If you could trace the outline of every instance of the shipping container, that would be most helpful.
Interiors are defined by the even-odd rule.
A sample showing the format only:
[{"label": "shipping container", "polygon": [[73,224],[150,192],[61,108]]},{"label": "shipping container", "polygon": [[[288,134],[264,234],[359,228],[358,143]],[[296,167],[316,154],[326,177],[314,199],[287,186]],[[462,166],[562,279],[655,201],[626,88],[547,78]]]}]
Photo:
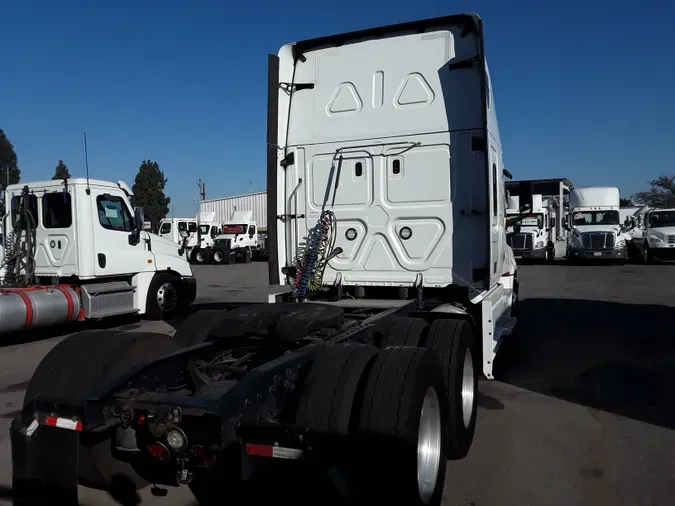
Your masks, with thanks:
[{"label": "shipping container", "polygon": [[224,222],[228,221],[234,211],[252,211],[254,220],[256,221],[258,228],[266,229],[267,225],[267,192],[265,191],[236,196],[205,200],[201,202],[200,209],[201,212],[215,212],[215,221],[220,222]]}]

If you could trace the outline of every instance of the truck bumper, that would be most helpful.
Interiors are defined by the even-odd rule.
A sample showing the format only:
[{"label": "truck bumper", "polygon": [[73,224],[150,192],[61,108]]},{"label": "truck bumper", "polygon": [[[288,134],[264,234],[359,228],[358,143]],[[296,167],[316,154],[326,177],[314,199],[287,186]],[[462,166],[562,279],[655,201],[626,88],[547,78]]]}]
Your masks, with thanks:
[{"label": "truck bumper", "polygon": [[18,506],[29,506],[53,504],[78,506],[78,470],[79,432],[52,427],[32,425],[32,421],[26,422],[20,417],[13,420],[10,430],[13,478],[13,505]]},{"label": "truck bumper", "polygon": [[546,260],[546,248],[539,248],[541,249],[527,250],[513,250],[514,256],[516,260],[522,259],[541,260]]},{"label": "truck bumper", "polygon": [[193,277],[189,278],[182,278],[183,284],[183,289],[185,296],[186,305],[190,305],[195,301],[197,293],[197,282],[196,278]]},{"label": "truck bumper", "polygon": [[651,253],[655,258],[667,260],[675,260],[675,248],[665,247],[667,248],[655,248],[653,247],[649,249]]},{"label": "truck bumper", "polygon": [[568,253],[569,257],[581,259],[601,259],[622,260],[627,258],[626,247],[609,250],[590,250],[569,248]]}]

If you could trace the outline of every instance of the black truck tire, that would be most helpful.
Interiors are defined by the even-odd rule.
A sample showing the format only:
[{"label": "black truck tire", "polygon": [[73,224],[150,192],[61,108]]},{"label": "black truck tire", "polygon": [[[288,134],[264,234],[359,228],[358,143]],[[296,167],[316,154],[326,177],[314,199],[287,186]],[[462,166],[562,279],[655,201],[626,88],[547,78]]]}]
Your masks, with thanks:
[{"label": "black truck tire", "polygon": [[319,432],[347,435],[352,425],[355,400],[366,369],[380,351],[374,346],[358,344],[343,344],[322,350],[312,363],[302,389],[296,413],[296,424]]},{"label": "black truck tire", "polygon": [[[55,346],[38,365],[28,385],[24,400],[24,407],[32,401],[36,395],[51,397],[66,397],[82,402],[101,388],[139,363],[154,359],[178,350],[180,346],[168,335],[146,332],[125,332],[106,330],[91,330],[72,334]],[[115,459],[112,453],[113,431],[102,433],[80,433],[79,474],[80,483],[91,488],[110,491],[111,482],[117,480],[131,484],[137,490],[150,484],[139,476],[130,464]],[[100,357],[99,361],[91,357]]]},{"label": "black truck tire", "polygon": [[422,318],[400,317],[394,317],[388,324],[390,325],[388,335],[384,335],[383,347],[392,346],[410,346],[415,347],[420,346],[425,338],[428,331],[428,323]]},{"label": "black truck tire", "polygon": [[154,276],[150,284],[146,300],[146,308],[145,317],[149,319],[158,320],[168,320],[176,316],[179,311],[185,307],[186,303],[181,281],[177,276],[172,273],[166,272],[157,272]]},{"label": "black truck tire", "polygon": [[226,263],[228,252],[224,250],[221,248],[214,248],[212,251],[212,263],[219,265]]},{"label": "black truck tire", "polygon": [[390,347],[382,351],[372,365],[365,382],[358,424],[361,453],[353,460],[358,494],[365,500],[374,499],[374,504],[395,503],[410,506],[436,506],[441,504],[447,462],[446,453],[446,443],[447,431],[443,430],[447,423],[448,409],[443,376],[437,354],[429,349],[409,347]]},{"label": "black truck tire", "polygon": [[204,342],[208,337],[210,332],[223,318],[226,312],[225,310],[199,310],[189,315],[178,327],[174,335],[173,339],[183,347],[190,347]]},{"label": "black truck tire", "polygon": [[198,247],[193,250],[192,256],[193,262],[197,264],[202,265],[210,263],[211,259],[211,253],[212,253],[210,248],[200,248]]},{"label": "black truck tire", "polygon": [[425,347],[434,350],[439,357],[443,373],[449,408],[449,417],[447,426],[448,458],[453,459],[462,459],[467,455],[472,444],[476,426],[477,416],[477,400],[478,390],[477,386],[475,337],[471,323],[465,320],[457,319],[439,319],[434,321],[430,327],[425,343]]}]

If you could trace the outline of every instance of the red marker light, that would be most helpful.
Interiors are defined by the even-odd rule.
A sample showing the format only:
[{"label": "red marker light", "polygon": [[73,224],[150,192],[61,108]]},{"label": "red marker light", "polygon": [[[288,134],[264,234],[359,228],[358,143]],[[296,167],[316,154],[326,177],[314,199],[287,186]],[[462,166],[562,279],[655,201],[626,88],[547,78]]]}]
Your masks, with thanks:
[{"label": "red marker light", "polygon": [[169,459],[170,455],[168,448],[161,443],[155,442],[148,445],[147,449],[151,456],[160,461],[165,461]]}]

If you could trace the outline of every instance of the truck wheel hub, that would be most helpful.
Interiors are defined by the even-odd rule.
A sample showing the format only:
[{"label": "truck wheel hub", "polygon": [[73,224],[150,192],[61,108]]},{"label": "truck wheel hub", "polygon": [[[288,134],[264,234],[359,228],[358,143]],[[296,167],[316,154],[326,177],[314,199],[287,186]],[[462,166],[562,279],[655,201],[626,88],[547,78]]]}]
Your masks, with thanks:
[{"label": "truck wheel hub", "polygon": [[173,284],[174,283],[167,282],[160,286],[157,292],[157,302],[161,310],[165,311],[169,311],[173,310],[176,306],[177,302],[177,291]]},{"label": "truck wheel hub", "polygon": [[426,393],[423,402],[420,417],[417,452],[417,469],[418,491],[423,503],[429,503],[435,490],[440,466],[442,438],[442,429],[439,398],[435,388],[429,388]]}]

